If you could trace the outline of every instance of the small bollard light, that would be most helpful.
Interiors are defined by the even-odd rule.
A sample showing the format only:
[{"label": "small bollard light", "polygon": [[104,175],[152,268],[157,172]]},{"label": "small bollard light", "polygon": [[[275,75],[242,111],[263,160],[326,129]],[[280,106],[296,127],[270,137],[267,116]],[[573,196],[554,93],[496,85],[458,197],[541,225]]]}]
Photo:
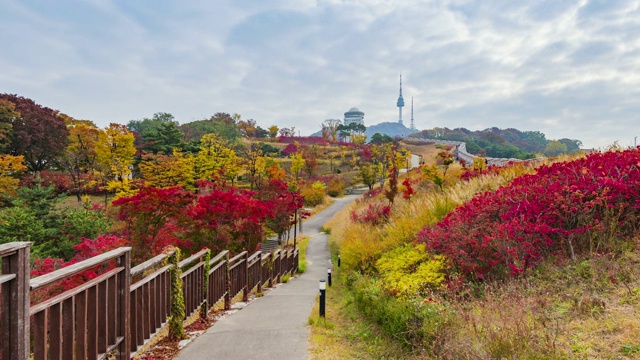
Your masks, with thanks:
[{"label": "small bollard light", "polygon": [[328,268],[327,271],[327,278],[328,286],[332,286],[332,272],[331,268]]},{"label": "small bollard light", "polygon": [[324,280],[320,280],[319,283],[320,297],[319,302],[320,300],[319,307],[319,316],[321,317],[325,317],[325,305],[326,299],[325,301],[326,295],[326,281]]},{"label": "small bollard light", "polygon": [[337,262],[338,266],[339,268],[341,264],[341,257],[342,256],[338,255],[338,264]]}]

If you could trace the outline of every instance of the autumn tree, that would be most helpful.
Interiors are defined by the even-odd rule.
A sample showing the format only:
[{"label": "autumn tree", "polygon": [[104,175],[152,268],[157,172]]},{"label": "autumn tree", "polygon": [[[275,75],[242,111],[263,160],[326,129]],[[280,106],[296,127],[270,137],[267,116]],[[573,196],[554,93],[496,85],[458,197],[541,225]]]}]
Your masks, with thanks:
[{"label": "autumn tree", "polygon": [[318,162],[316,154],[312,152],[306,152],[303,154],[304,160],[304,170],[310,179],[314,174],[317,169],[318,165]]},{"label": "autumn tree", "polygon": [[295,153],[291,154],[290,159],[291,157],[291,165],[290,169],[293,175],[295,175],[296,180],[298,180],[299,175],[305,164],[305,160],[303,155],[300,151]]},{"label": "autumn tree", "polygon": [[15,191],[18,187],[20,180],[18,176],[28,169],[23,165],[24,157],[22,156],[16,156],[0,154],[0,205],[3,202],[2,197],[7,196],[15,196]]},{"label": "autumn tree", "polygon": [[245,172],[248,176],[250,184],[250,189],[259,188],[261,179],[266,169],[266,162],[265,158],[261,149],[257,148],[254,143],[248,146],[248,150],[246,156],[244,160],[244,168]]},{"label": "autumn tree", "polygon": [[561,154],[567,153],[568,151],[567,145],[561,142],[556,140],[557,141],[550,141],[546,146],[544,153],[545,156],[552,157],[557,156]]},{"label": "autumn tree", "polygon": [[283,137],[294,137],[295,135],[295,127],[290,127],[292,128],[281,128],[279,131],[280,136]]},{"label": "autumn tree", "polygon": [[373,164],[369,162],[365,162],[360,166],[359,170],[359,174],[361,179],[364,184],[368,186],[369,190],[372,190],[377,180],[377,176],[376,168]]},{"label": "autumn tree", "polygon": [[270,213],[270,207],[260,200],[253,197],[253,192],[232,188],[222,188],[214,186],[211,192],[198,198],[197,203],[189,209],[189,216],[192,220],[192,226],[187,228],[185,237],[194,243],[194,247],[198,248],[205,246],[217,251],[228,249],[234,252],[245,250],[251,252],[255,251],[264,238],[264,233],[265,220]]},{"label": "autumn tree", "polygon": [[142,186],[136,195],[121,197],[113,201],[113,205],[118,208],[118,218],[126,224],[125,235],[133,246],[133,257],[137,260],[144,260],[159,253],[167,245],[179,246],[184,244],[178,235],[182,232],[182,228],[189,220],[187,209],[193,202],[195,195],[179,187],[160,189],[152,187]]},{"label": "autumn tree", "polygon": [[114,191],[117,197],[130,194],[130,185],[131,167],[133,163],[136,150],[134,146],[134,135],[123,125],[116,124],[112,123],[104,130],[100,132],[96,146],[96,164],[107,190]]},{"label": "autumn tree", "polygon": [[277,125],[273,125],[268,128],[268,133],[270,137],[270,138],[275,139],[277,136],[279,131],[279,127]]},{"label": "autumn tree", "polygon": [[7,100],[0,99],[0,155],[8,152],[12,143],[13,129],[13,122],[21,116],[15,109],[15,104]]},{"label": "autumn tree", "polygon": [[[33,100],[16,95],[6,94],[0,94],[0,99],[5,101],[3,113],[12,119],[11,127],[12,135],[8,153],[15,156],[24,155],[25,164],[30,171],[40,171],[46,169],[66,147],[69,133],[63,119],[52,109],[36,104]],[[15,109],[7,109],[6,101],[14,103]],[[3,132],[7,132],[6,120],[3,120]],[[21,116],[15,117],[16,112]]]},{"label": "autumn tree", "polygon": [[80,121],[64,115],[69,132],[68,143],[67,147],[59,159],[60,164],[65,168],[70,175],[78,203],[82,202],[81,196],[83,189],[86,185],[90,185],[90,181],[89,176],[95,171],[96,151],[96,143],[99,141],[100,129],[96,127],[94,123],[90,121]]},{"label": "autumn tree", "polygon": [[233,182],[241,170],[241,160],[236,154],[234,150],[228,147],[228,142],[220,136],[215,134],[205,134],[201,140],[200,150],[194,160],[194,171],[197,179],[210,179],[213,174],[223,170],[225,176]]},{"label": "autumn tree", "polygon": [[172,156],[161,154],[143,154],[141,162],[139,166],[140,171],[147,185],[159,188],[165,188],[177,186],[181,186],[188,190],[193,190],[194,179],[193,170],[193,157],[189,154],[186,155],[174,148]]},{"label": "autumn tree", "polygon": [[367,138],[365,134],[352,133],[349,137],[351,143],[358,145],[362,145],[365,144]]},{"label": "autumn tree", "polygon": [[338,128],[341,124],[341,120],[337,119],[326,119],[322,124],[322,131],[321,129],[322,137],[331,141],[337,141],[338,133]]},{"label": "autumn tree", "polygon": [[247,120],[239,120],[236,125],[241,135],[248,138],[256,138],[258,133],[258,129],[259,127],[256,122],[255,120],[251,119]]},{"label": "autumn tree", "polygon": [[284,234],[288,231],[292,224],[292,220],[297,209],[301,209],[304,204],[304,199],[300,196],[299,192],[294,189],[286,182],[278,179],[270,180],[258,193],[256,197],[267,203],[268,206],[271,211],[266,223],[269,229],[278,235],[279,240],[282,240]]}]

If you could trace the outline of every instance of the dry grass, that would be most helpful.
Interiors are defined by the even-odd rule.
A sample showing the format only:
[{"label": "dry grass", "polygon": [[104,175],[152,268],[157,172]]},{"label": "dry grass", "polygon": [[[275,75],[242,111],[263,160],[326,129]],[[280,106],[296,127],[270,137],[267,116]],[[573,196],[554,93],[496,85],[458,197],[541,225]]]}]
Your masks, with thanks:
[{"label": "dry grass", "polygon": [[409,150],[412,154],[416,155],[420,155],[425,163],[429,164],[430,163],[434,163],[437,155],[442,149],[436,147],[436,144],[412,145],[405,142],[401,140],[400,144],[402,148]]}]

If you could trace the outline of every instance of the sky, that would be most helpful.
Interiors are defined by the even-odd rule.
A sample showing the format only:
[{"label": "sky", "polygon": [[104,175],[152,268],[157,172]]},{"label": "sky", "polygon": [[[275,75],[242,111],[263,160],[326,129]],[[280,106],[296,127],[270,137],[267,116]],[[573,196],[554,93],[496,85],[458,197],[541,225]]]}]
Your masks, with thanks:
[{"label": "sky", "polygon": [[152,117],[157,112],[170,112],[181,123],[210,117],[217,112],[239,113],[243,119],[253,119],[261,126],[293,127],[304,136],[320,130],[323,119],[343,118],[346,111],[355,106],[365,113],[365,125],[398,120],[399,74],[403,74],[404,124],[410,123],[410,104],[413,96],[415,126],[419,129],[442,127],[478,130],[493,127],[543,132],[550,139],[581,139],[584,148],[604,148],[616,141],[622,146],[633,145],[640,133],[640,0],[210,0],[206,1],[0,0],[0,93],[18,94],[79,119],[93,120],[99,126]]}]

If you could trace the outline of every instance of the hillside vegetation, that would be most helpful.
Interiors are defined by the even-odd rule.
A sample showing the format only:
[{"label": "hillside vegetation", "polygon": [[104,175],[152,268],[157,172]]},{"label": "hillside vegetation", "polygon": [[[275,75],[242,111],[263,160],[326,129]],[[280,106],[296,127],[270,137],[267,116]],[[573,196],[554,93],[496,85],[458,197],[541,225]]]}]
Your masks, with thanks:
[{"label": "hillside vegetation", "polygon": [[[339,292],[341,309],[330,332],[326,326],[315,326],[312,333],[330,338],[348,348],[368,349],[365,356],[361,350],[337,358],[392,358],[488,359],[503,358],[533,359],[614,358],[637,358],[640,354],[640,286],[638,218],[640,211],[640,150],[614,150],[575,158],[563,158],[536,168],[533,164],[518,164],[502,169],[461,169],[440,160],[440,164],[411,172],[402,180],[397,194],[415,193],[388,201],[390,189],[380,194],[369,194],[350,209],[349,222],[337,220],[330,224],[333,251],[341,256],[342,266],[336,273],[343,287]],[[374,344],[387,341],[402,344],[395,356],[378,349]],[[366,338],[354,345],[352,332],[364,328],[378,340]],[[341,314],[368,324],[356,328],[341,320]],[[436,186],[434,179],[440,177],[442,186]],[[359,309],[359,319],[350,308]]]},{"label": "hillside vegetation", "polygon": [[421,138],[447,140],[465,142],[467,151],[475,155],[502,158],[532,159],[538,154],[543,154],[547,156],[556,156],[562,154],[578,152],[582,143],[578,140],[565,138],[557,140],[548,140],[544,134],[538,131],[521,131],[512,128],[506,129],[500,129],[495,127],[477,131],[473,131],[463,128],[450,129],[445,127],[425,130],[411,136]]}]

